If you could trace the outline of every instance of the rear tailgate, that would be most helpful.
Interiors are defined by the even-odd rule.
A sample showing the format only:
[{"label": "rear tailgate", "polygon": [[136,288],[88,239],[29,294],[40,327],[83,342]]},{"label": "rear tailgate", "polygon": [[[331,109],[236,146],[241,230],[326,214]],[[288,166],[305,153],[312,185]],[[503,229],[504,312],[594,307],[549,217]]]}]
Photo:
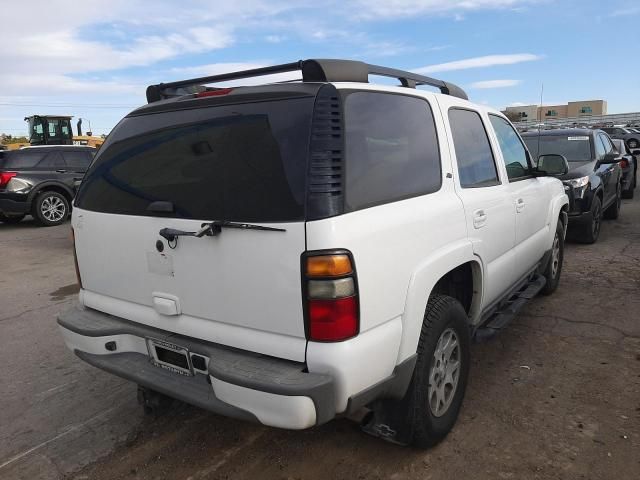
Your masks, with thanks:
[{"label": "rear tailgate", "polygon": [[[282,101],[220,106],[204,109],[148,115],[126,119],[99,152],[80,189],[73,218],[79,267],[83,288],[83,300],[87,306],[137,322],[205,340],[288,359],[304,361],[306,345],[301,297],[300,256],[305,249],[304,207],[306,162],[313,97]],[[218,236],[178,237],[177,242],[168,242],[158,234],[163,227],[196,232],[204,222],[215,220],[247,222],[286,230],[272,231],[223,229]],[[164,214],[153,210],[158,201],[172,206],[173,212]]]}]

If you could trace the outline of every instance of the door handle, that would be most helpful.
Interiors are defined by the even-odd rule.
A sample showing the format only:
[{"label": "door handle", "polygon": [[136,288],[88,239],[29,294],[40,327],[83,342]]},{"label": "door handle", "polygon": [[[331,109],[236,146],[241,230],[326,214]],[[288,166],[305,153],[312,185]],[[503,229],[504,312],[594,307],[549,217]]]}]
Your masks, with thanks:
[{"label": "door handle", "polygon": [[475,210],[474,215],[473,222],[474,228],[478,229],[483,227],[486,224],[487,216],[484,210]]},{"label": "door handle", "polygon": [[518,198],[516,202],[516,210],[517,212],[521,212],[525,207],[525,203],[523,199],[522,198]]},{"label": "door handle", "polygon": [[55,171],[58,173],[66,173],[66,170],[62,169],[59,169]]}]

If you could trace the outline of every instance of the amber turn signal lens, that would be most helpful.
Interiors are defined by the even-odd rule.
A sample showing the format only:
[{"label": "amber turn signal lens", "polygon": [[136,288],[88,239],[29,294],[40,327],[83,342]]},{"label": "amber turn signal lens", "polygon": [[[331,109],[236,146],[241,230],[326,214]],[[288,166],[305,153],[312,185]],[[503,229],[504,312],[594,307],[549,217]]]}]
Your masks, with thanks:
[{"label": "amber turn signal lens", "polygon": [[306,273],[308,277],[333,277],[345,275],[352,273],[353,269],[348,255],[342,254],[338,254],[334,255],[330,255],[312,256],[307,258]]}]

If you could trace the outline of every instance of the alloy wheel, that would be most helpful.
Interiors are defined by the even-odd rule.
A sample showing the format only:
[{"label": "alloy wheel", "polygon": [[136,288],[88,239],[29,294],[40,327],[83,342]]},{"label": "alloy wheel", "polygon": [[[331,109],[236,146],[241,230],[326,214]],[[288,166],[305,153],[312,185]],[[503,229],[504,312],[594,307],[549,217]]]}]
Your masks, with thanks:
[{"label": "alloy wheel", "polygon": [[57,222],[61,220],[65,216],[66,212],[66,207],[63,201],[59,197],[55,196],[46,196],[42,201],[40,208],[42,215],[47,221],[52,222]]},{"label": "alloy wheel", "polygon": [[462,357],[461,346],[458,337],[452,328],[448,328],[439,337],[432,359],[429,375],[428,400],[430,411],[436,417],[440,417],[446,413],[455,395],[461,368],[461,361]]},{"label": "alloy wheel", "polygon": [[560,261],[560,241],[558,233],[556,232],[552,248],[552,255],[551,274],[551,278],[555,279],[559,269]]}]

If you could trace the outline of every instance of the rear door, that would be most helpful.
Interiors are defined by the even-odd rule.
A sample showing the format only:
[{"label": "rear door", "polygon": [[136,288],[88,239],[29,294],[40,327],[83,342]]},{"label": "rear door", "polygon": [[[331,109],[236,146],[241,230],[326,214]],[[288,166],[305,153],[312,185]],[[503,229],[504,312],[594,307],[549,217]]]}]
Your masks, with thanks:
[{"label": "rear door", "polygon": [[61,152],[64,158],[66,171],[67,171],[70,182],[69,186],[75,191],[77,190],[84,175],[93,159],[93,156],[90,149],[78,148],[76,149],[72,149],[64,150]]},{"label": "rear door", "polygon": [[444,113],[448,118],[449,136],[451,140],[450,150],[455,153],[457,172],[456,190],[464,205],[468,235],[472,242],[475,254],[479,256],[484,266],[484,281],[483,306],[488,306],[505,294],[516,281],[514,249],[515,241],[515,209],[505,184],[501,181],[487,133],[487,129],[480,113],[465,106],[458,106],[455,99],[444,97],[437,100],[445,108]]},{"label": "rear door", "polygon": [[[302,309],[300,260],[305,248],[304,208],[306,169],[313,97],[278,101],[268,101],[148,115],[125,119],[100,151],[79,189],[73,223],[85,305],[90,307],[162,329],[252,351],[300,361],[304,360],[306,342]],[[179,237],[176,242],[168,242],[158,234],[163,227],[193,232],[211,220],[243,221],[286,230],[282,232],[223,228],[219,236]]]},{"label": "rear door", "polygon": [[[617,176],[615,175],[617,164],[601,164],[599,163],[597,167],[598,173],[602,179],[604,192],[604,207],[605,207],[616,201],[617,189]],[[614,147],[607,135],[600,133],[597,137],[596,142],[600,141],[602,146],[602,150],[604,153],[599,157],[602,158],[606,155],[614,152]],[[598,146],[595,151],[599,152]]]}]

